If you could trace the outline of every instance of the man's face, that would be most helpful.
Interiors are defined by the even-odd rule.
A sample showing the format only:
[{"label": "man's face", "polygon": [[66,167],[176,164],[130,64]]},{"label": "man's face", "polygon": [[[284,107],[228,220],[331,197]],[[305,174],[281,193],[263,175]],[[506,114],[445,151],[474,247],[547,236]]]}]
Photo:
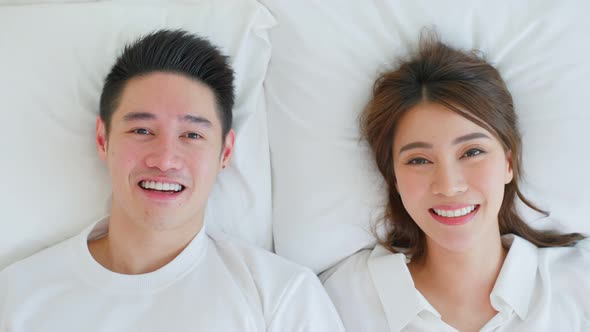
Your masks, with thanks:
[{"label": "man's face", "polygon": [[235,135],[231,130],[223,143],[220,122],[216,113],[214,93],[203,84],[177,74],[157,72],[131,79],[124,88],[119,105],[111,118],[110,133],[106,133],[105,123],[99,118],[97,122],[97,143],[100,157],[106,162],[111,177],[113,194],[111,217],[130,221],[138,226],[161,230],[171,230],[185,227],[192,228],[202,222],[208,197],[218,173],[230,161]]}]

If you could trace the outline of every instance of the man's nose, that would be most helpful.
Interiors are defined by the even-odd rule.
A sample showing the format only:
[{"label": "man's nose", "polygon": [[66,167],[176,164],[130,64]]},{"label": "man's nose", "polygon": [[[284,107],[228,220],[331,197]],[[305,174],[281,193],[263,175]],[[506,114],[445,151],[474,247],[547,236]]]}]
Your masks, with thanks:
[{"label": "man's nose", "polygon": [[150,147],[152,150],[147,156],[145,161],[147,166],[151,168],[157,168],[162,171],[175,170],[182,168],[181,158],[179,154],[179,150],[178,143],[173,138],[161,137],[154,142]]}]

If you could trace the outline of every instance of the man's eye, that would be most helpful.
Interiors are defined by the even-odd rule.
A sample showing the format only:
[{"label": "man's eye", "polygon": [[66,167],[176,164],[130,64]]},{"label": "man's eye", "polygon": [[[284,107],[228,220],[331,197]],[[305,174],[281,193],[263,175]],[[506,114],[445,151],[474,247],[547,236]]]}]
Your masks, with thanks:
[{"label": "man's eye", "polygon": [[198,139],[203,137],[197,133],[190,132],[192,133],[187,133],[186,136],[187,138],[192,139]]},{"label": "man's eye", "polygon": [[150,134],[149,130],[148,130],[144,128],[137,128],[139,129],[134,129],[133,132],[137,134],[144,135],[148,135]]},{"label": "man's eye", "polygon": [[406,163],[409,165],[423,165],[431,163],[426,159],[424,158],[415,158],[410,160]]},{"label": "man's eye", "polygon": [[463,154],[463,157],[468,157],[466,158],[472,157],[485,153],[483,150],[475,148],[471,149],[470,149]]}]

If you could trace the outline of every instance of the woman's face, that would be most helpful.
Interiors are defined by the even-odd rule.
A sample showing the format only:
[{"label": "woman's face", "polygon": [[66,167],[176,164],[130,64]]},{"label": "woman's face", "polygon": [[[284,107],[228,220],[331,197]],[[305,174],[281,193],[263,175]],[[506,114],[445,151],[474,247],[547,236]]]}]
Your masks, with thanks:
[{"label": "woman's face", "polygon": [[512,180],[513,175],[509,156],[500,143],[490,132],[458,114],[441,105],[432,103],[424,103],[416,106],[403,115],[397,126],[393,150],[394,170],[396,178],[396,187],[409,214],[425,234],[428,248],[441,247],[454,252],[465,251],[480,243],[499,237],[498,215],[504,195],[504,186]]}]

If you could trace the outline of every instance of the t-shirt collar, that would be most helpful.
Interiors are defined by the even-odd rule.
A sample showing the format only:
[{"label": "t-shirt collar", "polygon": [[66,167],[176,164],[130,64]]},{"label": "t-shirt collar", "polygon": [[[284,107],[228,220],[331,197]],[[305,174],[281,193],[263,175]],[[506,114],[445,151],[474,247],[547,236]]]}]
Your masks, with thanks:
[{"label": "t-shirt collar", "polygon": [[72,268],[84,279],[95,287],[103,288],[119,292],[134,292],[155,291],[173,283],[198,265],[205,254],[207,246],[206,224],[204,224],[200,231],[178,256],[166,265],[155,271],[138,275],[126,275],[113,272],[105,268],[94,260],[88,248],[87,240],[102,237],[108,230],[109,217],[105,217],[87,228],[72,242]]}]

